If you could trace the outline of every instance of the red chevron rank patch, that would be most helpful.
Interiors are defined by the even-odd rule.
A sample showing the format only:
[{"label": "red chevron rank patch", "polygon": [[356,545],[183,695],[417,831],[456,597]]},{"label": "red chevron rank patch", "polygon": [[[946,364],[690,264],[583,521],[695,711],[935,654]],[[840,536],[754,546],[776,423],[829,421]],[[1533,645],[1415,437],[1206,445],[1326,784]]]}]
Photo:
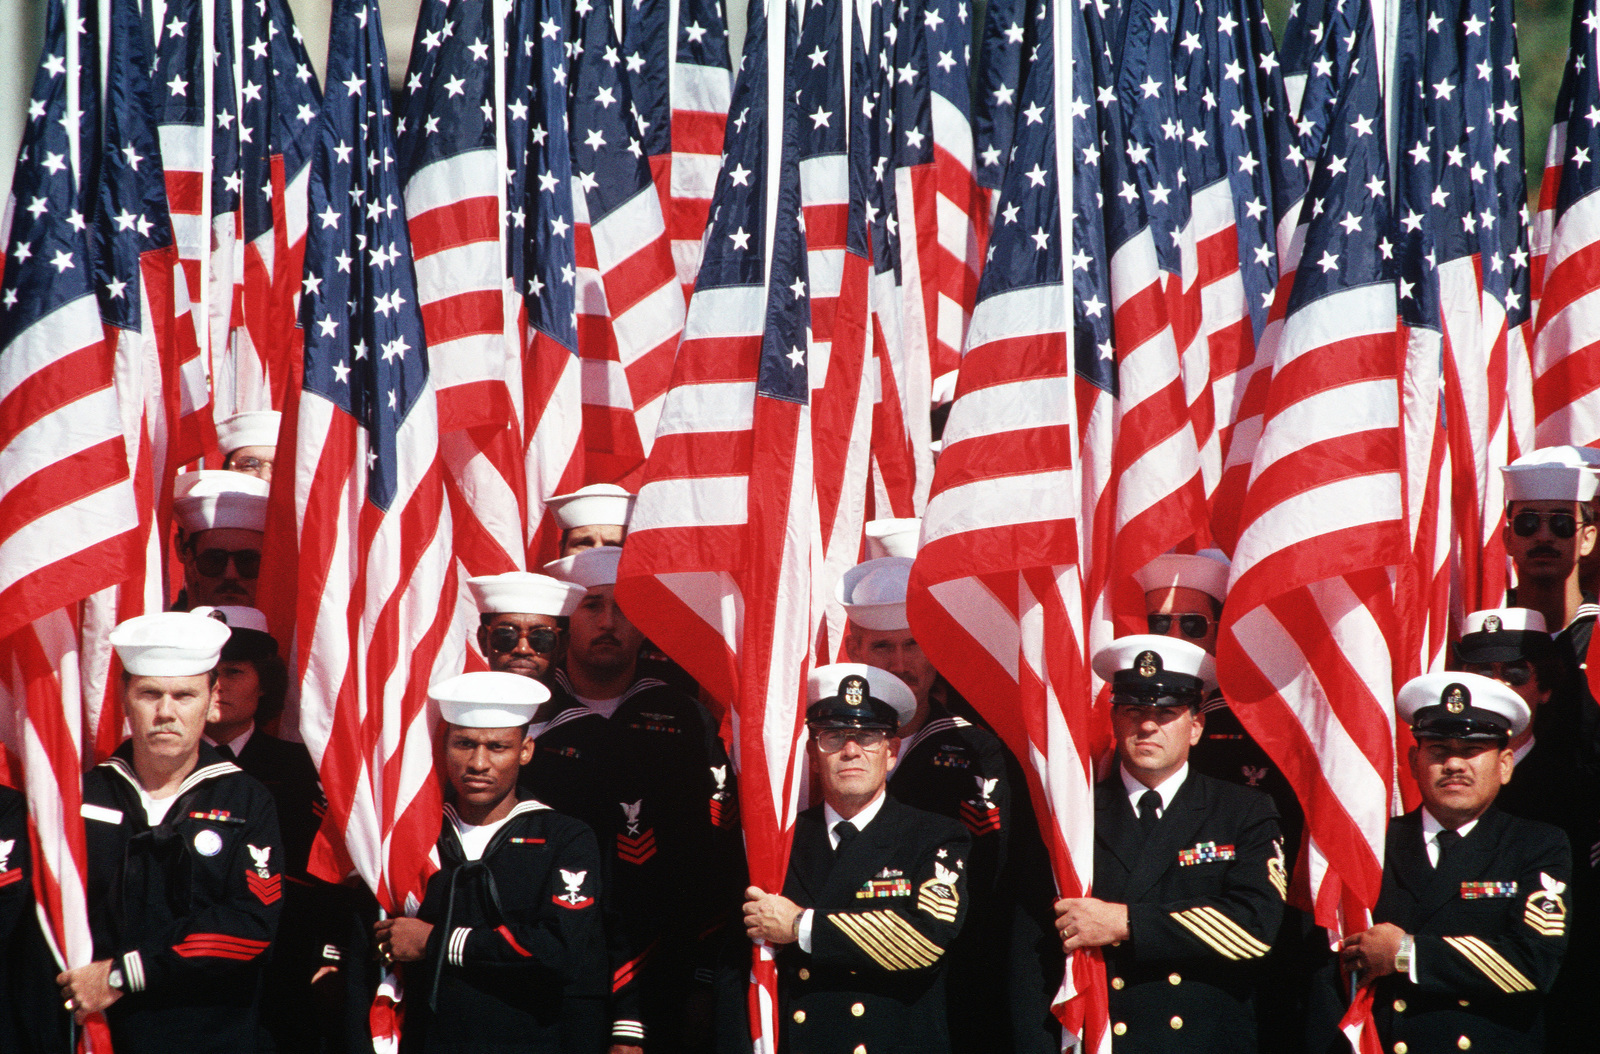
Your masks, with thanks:
[{"label": "red chevron rank patch", "polygon": [[263,904],[269,905],[281,899],[281,875],[273,875],[264,877],[252,871],[246,871],[247,883],[251,893],[257,897]]},{"label": "red chevron rank patch", "polygon": [[960,807],[961,819],[974,835],[980,835],[1001,831],[1002,823],[998,807],[993,805],[984,806],[969,800],[963,800]]},{"label": "red chevron rank patch", "polygon": [[650,859],[656,853],[656,843],[653,828],[648,828],[635,836],[619,834],[617,838],[617,857],[625,863],[641,865]]},{"label": "red chevron rank patch", "polygon": [[21,868],[15,868],[8,870],[0,871],[0,888],[4,888],[21,880],[23,876],[23,872]]}]

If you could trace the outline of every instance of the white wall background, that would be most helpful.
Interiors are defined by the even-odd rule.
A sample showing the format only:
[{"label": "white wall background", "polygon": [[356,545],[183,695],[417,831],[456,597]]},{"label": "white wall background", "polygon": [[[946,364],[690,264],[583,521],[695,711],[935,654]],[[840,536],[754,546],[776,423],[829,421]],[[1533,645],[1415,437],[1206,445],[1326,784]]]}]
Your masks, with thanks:
[{"label": "white wall background", "polygon": [[[7,200],[33,78],[39,65],[46,0],[0,0],[0,202]],[[380,4],[392,80],[398,83],[405,70],[418,10],[423,2],[441,2],[437,0],[381,0]],[[331,0],[289,0],[321,81],[326,54]],[[743,0],[727,0],[734,55],[742,46],[746,21]]]}]

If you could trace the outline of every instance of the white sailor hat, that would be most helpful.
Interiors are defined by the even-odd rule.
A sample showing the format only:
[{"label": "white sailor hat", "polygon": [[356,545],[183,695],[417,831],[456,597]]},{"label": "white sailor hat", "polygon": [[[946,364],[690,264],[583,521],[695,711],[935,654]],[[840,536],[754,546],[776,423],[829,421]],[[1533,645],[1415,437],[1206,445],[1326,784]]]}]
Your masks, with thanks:
[{"label": "white sailor hat", "polygon": [[905,629],[909,627],[905,607],[908,581],[913,559],[903,556],[888,556],[866,561],[851,568],[835,584],[835,598],[844,607],[851,622],[860,628],[883,631]]},{"label": "white sailor hat", "polygon": [[239,412],[217,423],[216,429],[219,447],[225,456],[242,447],[255,446],[276,446],[282,417],[281,412],[269,410]]},{"label": "white sailor hat", "polygon": [[200,470],[179,475],[175,482],[174,512],[183,529],[189,533],[213,529],[231,528],[264,531],[269,489],[269,483],[257,477],[239,472],[216,470]]},{"label": "white sailor hat", "polygon": [[1118,704],[1160,706],[1190,705],[1216,686],[1215,662],[1202,648],[1183,640],[1161,635],[1137,634],[1117,639],[1095,654],[1092,664],[1095,673],[1111,685],[1113,702]]},{"label": "white sailor hat", "polygon": [[623,488],[612,484],[592,484],[570,494],[553,496],[546,502],[559,527],[565,530],[597,524],[627,525],[636,496]]},{"label": "white sailor hat", "polygon": [[531,721],[539,706],[550,698],[550,690],[534,679],[511,673],[482,671],[460,674],[429,686],[429,697],[438,706],[441,719],[452,725],[467,728],[507,728],[525,725]]},{"label": "white sailor hat", "polygon": [[271,635],[264,613],[253,607],[230,605],[215,606],[198,606],[190,609],[190,614],[203,615],[229,627],[231,633],[221,650],[220,661],[248,660],[278,654],[277,640]]},{"label": "white sailor hat", "polygon": [[564,558],[547,563],[543,569],[549,575],[559,580],[581,586],[586,590],[598,586],[615,584],[617,576],[617,567],[622,555],[622,548],[618,546],[598,546],[584,549]]},{"label": "white sailor hat", "polygon": [[808,677],[806,719],[808,724],[823,728],[851,727],[862,728],[881,727],[893,733],[911,721],[916,711],[916,700],[909,687],[897,676],[880,668],[858,663],[836,663],[815,668]]},{"label": "white sailor hat", "polygon": [[134,676],[178,677],[209,673],[217,666],[223,648],[230,636],[229,627],[221,621],[196,612],[159,612],[131,618],[119,624],[110,632],[109,638],[126,672]]},{"label": "white sailor hat", "polygon": [[1468,615],[1463,635],[1453,648],[1458,660],[1464,663],[1511,662],[1542,659],[1552,650],[1553,644],[1542,614],[1527,608],[1497,608],[1474,612]]},{"label": "white sailor hat", "polygon": [[1531,719],[1530,707],[1512,689],[1494,679],[1472,673],[1447,671],[1424,674],[1406,682],[1396,696],[1397,715],[1412,726],[1413,735],[1418,739],[1503,740],[1517,736],[1527,727]]},{"label": "white sailor hat", "polygon": [[921,518],[906,518],[878,519],[867,522],[864,529],[867,555],[871,559],[886,557],[915,557],[919,547]]},{"label": "white sailor hat", "polygon": [[1600,452],[1582,453],[1585,448],[1563,446],[1540,448],[1501,468],[1506,501],[1589,501],[1595,496],[1597,481],[1595,454]]},{"label": "white sailor hat", "polygon": [[1225,553],[1218,549],[1205,549],[1196,554],[1165,553],[1157,557],[1134,575],[1142,591],[1149,592],[1171,588],[1188,588],[1201,591],[1220,602],[1225,601],[1231,564]]},{"label": "white sailor hat", "polygon": [[585,590],[572,583],[536,573],[515,571],[494,575],[469,578],[468,585],[481,614],[520,613],[560,617],[570,615],[583,598]]}]

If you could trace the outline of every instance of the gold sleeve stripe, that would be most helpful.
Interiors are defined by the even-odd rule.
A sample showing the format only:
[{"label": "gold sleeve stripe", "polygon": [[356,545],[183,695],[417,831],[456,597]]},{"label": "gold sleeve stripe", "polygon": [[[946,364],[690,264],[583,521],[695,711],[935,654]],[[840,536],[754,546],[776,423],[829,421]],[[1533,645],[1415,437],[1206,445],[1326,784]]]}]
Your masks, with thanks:
[{"label": "gold sleeve stripe", "polygon": [[1558,912],[1545,912],[1530,902],[1525,911],[1525,921],[1527,925],[1541,935],[1551,937],[1560,936],[1565,933],[1565,910]]},{"label": "gold sleeve stripe", "polygon": [[1172,913],[1171,917],[1191,931],[1195,936],[1219,953],[1233,961],[1264,956],[1270,948],[1217,909],[1207,906]]},{"label": "gold sleeve stripe", "polygon": [[900,916],[890,911],[828,914],[826,918],[880,965],[891,971],[923,968],[933,965],[943,954],[944,950],[924,937]]},{"label": "gold sleeve stripe", "polygon": [[1271,883],[1282,899],[1286,900],[1287,886],[1287,877],[1284,867],[1281,862],[1274,858],[1268,861],[1268,876]]},{"label": "gold sleeve stripe", "polygon": [[1490,946],[1477,937],[1447,937],[1443,938],[1444,942],[1454,949],[1507,993],[1526,992],[1535,990],[1534,984]]}]

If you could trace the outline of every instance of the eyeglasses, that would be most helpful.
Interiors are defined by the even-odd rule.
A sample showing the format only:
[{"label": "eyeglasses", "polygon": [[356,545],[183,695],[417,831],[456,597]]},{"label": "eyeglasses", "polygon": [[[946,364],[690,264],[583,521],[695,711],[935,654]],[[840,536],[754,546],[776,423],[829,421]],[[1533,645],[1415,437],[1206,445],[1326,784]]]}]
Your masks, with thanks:
[{"label": "eyeglasses", "polygon": [[259,575],[261,563],[261,551],[256,549],[230,550],[218,548],[211,548],[196,553],[194,560],[196,569],[204,577],[221,577],[226,571],[230,558],[242,579],[256,579]]},{"label": "eyeglasses", "polygon": [[249,456],[230,459],[227,468],[244,473],[254,473],[264,469],[271,470],[275,463],[273,459],[264,459]]},{"label": "eyeglasses", "polygon": [[488,636],[489,644],[492,650],[504,653],[514,651],[522,639],[526,638],[531,649],[540,655],[549,655],[555,651],[559,637],[559,629],[542,625],[526,628],[521,628],[511,625],[501,624],[490,629]]},{"label": "eyeglasses", "polygon": [[1548,522],[1550,533],[1559,539],[1571,539],[1575,534],[1580,522],[1572,512],[1556,511],[1545,513],[1529,510],[1518,513],[1509,520],[1515,534],[1521,537],[1531,537],[1538,532],[1542,523]]},{"label": "eyeglasses", "polygon": [[1168,635],[1175,618],[1182,633],[1189,638],[1197,640],[1202,639],[1206,636],[1212,620],[1207,615],[1191,613],[1187,614],[1147,614],[1147,623],[1150,633],[1157,635]]},{"label": "eyeglasses", "polygon": [[1463,671],[1481,675],[1503,682],[1510,687],[1516,688],[1525,686],[1534,678],[1534,672],[1531,663],[1524,659],[1500,663],[1475,663],[1464,664]]},{"label": "eyeglasses", "polygon": [[830,729],[813,731],[813,735],[820,752],[827,754],[838,753],[847,742],[854,741],[863,751],[873,751],[883,746],[889,738],[888,733],[879,729]]}]

